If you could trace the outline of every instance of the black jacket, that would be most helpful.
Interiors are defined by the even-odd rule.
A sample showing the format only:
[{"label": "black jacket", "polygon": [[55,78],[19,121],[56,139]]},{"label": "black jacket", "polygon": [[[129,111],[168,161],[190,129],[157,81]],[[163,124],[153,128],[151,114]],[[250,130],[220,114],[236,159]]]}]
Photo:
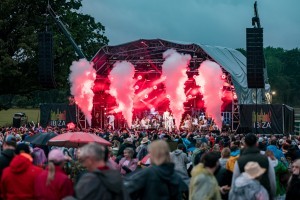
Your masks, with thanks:
[{"label": "black jacket", "polygon": [[290,182],[288,187],[287,189],[286,196],[286,200],[291,200],[298,199],[300,196],[300,180],[299,176],[293,175]]},{"label": "black jacket", "polygon": [[127,190],[132,199],[149,200],[180,200],[182,193],[188,190],[187,186],[186,186],[182,180],[175,172],[173,163],[164,164],[159,166],[151,166],[145,169],[143,169],[132,175],[126,178],[125,183],[124,183]]},{"label": "black jacket", "polygon": [[243,149],[240,156],[238,160],[237,160],[239,168],[241,173],[244,172],[244,168],[246,164],[250,161],[258,162],[261,167],[266,169],[265,173],[262,176],[260,180],[260,183],[265,187],[269,194],[271,194],[271,188],[269,179],[268,175],[269,163],[267,156],[260,154],[260,150],[256,147],[248,147],[244,149]]},{"label": "black jacket", "polygon": [[15,154],[14,150],[10,149],[5,149],[7,150],[3,150],[1,153],[0,158],[0,178],[1,180],[2,173],[5,168],[8,167]]}]

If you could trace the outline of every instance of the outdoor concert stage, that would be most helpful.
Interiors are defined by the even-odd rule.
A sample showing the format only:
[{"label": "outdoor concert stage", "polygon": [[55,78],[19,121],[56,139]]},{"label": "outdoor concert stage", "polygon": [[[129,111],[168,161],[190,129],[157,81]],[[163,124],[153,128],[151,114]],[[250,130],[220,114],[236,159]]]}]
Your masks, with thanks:
[{"label": "outdoor concert stage", "polygon": [[[198,68],[203,61],[209,60],[218,63],[221,67],[223,74],[220,78],[224,80],[224,84],[222,90],[222,104],[221,109],[224,118],[230,122],[231,129],[234,130],[239,126],[239,115],[238,104],[253,104],[257,101],[260,104],[270,100],[262,94],[266,92],[259,88],[256,93],[255,89],[248,89],[247,82],[246,58],[238,51],[234,49],[222,47],[215,47],[206,45],[187,43],[177,43],[160,39],[153,39],[149,40],[143,39],[115,46],[105,46],[99,50],[92,60],[97,76],[93,90],[95,95],[93,100],[92,127],[105,127],[108,113],[113,113],[113,110],[116,106],[116,99],[108,93],[110,84],[108,76],[114,64],[118,61],[127,61],[133,64],[135,68],[135,78],[138,80],[134,86],[135,90],[134,108],[133,117],[138,117],[154,109],[161,114],[169,108],[169,101],[168,94],[166,94],[164,82],[160,80],[162,72],[163,54],[167,49],[175,49],[177,52],[191,55],[189,70],[187,71],[188,79],[185,83],[185,93],[188,101],[184,103],[185,113],[192,115],[205,111],[204,103],[202,99],[202,95],[199,91],[199,86],[195,84],[194,76],[198,74]],[[116,116],[116,127],[122,127],[125,123],[121,114],[119,112]]]}]

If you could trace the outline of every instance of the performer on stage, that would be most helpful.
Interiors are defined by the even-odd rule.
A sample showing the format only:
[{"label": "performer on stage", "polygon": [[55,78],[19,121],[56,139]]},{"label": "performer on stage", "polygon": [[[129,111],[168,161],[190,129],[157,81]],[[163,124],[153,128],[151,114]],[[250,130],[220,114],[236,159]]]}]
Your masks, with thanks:
[{"label": "performer on stage", "polygon": [[170,115],[170,113],[167,109],[163,114],[164,126],[165,130],[168,130],[169,124],[168,125],[169,120],[168,119]]},{"label": "performer on stage", "polygon": [[108,119],[108,123],[112,128],[113,131],[114,129],[114,124],[115,116],[113,114],[109,114],[107,117]]},{"label": "performer on stage", "polygon": [[168,132],[172,132],[172,131],[174,127],[174,119],[172,114],[171,112],[167,120],[168,122],[168,129],[167,130]]}]

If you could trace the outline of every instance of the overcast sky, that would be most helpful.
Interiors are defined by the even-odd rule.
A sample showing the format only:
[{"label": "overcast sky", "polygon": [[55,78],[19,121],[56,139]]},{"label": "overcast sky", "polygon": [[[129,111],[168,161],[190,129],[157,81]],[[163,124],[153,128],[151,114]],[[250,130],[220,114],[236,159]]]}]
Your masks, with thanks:
[{"label": "overcast sky", "polygon": [[[113,45],[125,43],[140,39],[154,39],[158,38],[175,41],[180,41],[236,48],[246,48],[246,36],[245,29],[252,26],[251,20],[254,14],[253,4],[255,0],[82,0],[83,5],[81,12],[88,14],[95,18],[97,22],[101,22],[105,26],[106,30],[105,34],[110,40],[109,45]],[[285,49],[290,49],[300,47],[300,0],[258,0],[258,8],[261,25],[264,29],[264,46],[282,47]]]}]

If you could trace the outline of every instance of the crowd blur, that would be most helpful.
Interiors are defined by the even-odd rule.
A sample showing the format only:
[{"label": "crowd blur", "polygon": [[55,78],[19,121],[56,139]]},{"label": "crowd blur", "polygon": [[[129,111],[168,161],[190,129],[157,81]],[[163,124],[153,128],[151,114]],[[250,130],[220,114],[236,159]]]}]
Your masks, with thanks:
[{"label": "crowd blur", "polygon": [[[170,199],[202,199],[263,200],[300,199],[300,137],[288,135],[262,135],[250,133],[238,134],[213,130],[194,130],[168,131],[164,128],[154,129],[124,129],[115,130],[98,128],[83,130],[76,129],[70,130],[53,127],[20,128],[2,127],[0,131],[0,143],[1,147],[0,164],[0,199],[50,199],[80,200],[105,199],[144,199],[149,200]],[[26,142],[27,138],[39,133],[53,132],[59,134],[73,131],[81,131],[96,135],[110,142],[112,146],[107,147],[96,143],[90,143],[78,148],[72,148],[37,145]]]}]

